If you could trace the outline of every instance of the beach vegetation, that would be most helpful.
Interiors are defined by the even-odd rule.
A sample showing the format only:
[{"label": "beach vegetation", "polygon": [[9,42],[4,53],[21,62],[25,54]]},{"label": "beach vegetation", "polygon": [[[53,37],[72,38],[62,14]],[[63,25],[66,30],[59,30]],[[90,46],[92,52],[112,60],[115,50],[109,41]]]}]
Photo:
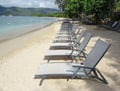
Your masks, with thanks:
[{"label": "beach vegetation", "polygon": [[112,15],[112,20],[116,21],[120,20],[120,2],[119,0],[116,4],[114,11]]},{"label": "beach vegetation", "polygon": [[62,12],[57,12],[59,13],[54,13],[42,14],[33,14],[32,16],[45,17],[65,17],[63,18],[67,17],[66,14],[65,14]]},{"label": "beach vegetation", "polygon": [[[96,24],[97,24],[101,23],[101,20],[103,20],[107,18],[110,18],[115,17],[115,16],[114,12],[116,11],[118,16],[120,14],[117,12],[120,12],[120,0],[56,0],[55,3],[65,14],[66,16],[75,19],[73,18],[80,19],[85,19],[83,20],[91,23]],[[118,17],[117,18],[118,20]]]}]

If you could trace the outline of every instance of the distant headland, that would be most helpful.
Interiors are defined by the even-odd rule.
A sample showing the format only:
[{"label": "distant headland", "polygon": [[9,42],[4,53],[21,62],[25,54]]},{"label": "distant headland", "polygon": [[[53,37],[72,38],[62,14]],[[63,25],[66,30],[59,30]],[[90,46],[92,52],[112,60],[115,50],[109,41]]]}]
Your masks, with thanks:
[{"label": "distant headland", "polygon": [[43,14],[56,13],[60,12],[60,10],[49,8],[27,8],[13,7],[6,7],[0,6],[0,16],[5,15],[6,16],[10,15],[15,16],[30,16],[39,14]]}]

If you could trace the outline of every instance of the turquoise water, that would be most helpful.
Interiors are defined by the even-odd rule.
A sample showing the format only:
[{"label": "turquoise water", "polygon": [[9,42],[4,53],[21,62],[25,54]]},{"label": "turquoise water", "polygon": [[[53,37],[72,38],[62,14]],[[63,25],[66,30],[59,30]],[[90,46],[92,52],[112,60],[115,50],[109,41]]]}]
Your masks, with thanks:
[{"label": "turquoise water", "polygon": [[57,19],[58,18],[44,17],[39,17],[25,16],[0,16],[0,41],[11,37],[17,36],[21,34],[23,34],[27,32],[33,31],[34,29],[42,27],[51,23],[52,22],[56,21]]}]

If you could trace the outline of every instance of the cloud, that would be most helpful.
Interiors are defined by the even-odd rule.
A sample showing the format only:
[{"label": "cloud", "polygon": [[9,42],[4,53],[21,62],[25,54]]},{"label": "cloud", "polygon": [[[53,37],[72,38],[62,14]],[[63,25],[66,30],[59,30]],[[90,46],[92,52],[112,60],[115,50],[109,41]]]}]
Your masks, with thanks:
[{"label": "cloud", "polygon": [[41,7],[48,8],[56,8],[58,7],[54,4],[55,0],[0,0],[0,5],[8,7],[14,6],[21,7],[32,7],[37,8]]}]

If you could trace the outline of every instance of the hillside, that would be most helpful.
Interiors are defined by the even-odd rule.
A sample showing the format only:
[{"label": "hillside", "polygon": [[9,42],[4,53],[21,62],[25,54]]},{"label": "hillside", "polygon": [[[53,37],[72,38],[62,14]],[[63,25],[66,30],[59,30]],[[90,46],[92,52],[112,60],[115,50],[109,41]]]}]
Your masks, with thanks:
[{"label": "hillside", "polygon": [[59,10],[48,8],[26,8],[12,7],[6,7],[0,6],[0,15],[8,15],[21,16],[26,16],[36,14],[43,14],[54,13],[59,12]]}]

